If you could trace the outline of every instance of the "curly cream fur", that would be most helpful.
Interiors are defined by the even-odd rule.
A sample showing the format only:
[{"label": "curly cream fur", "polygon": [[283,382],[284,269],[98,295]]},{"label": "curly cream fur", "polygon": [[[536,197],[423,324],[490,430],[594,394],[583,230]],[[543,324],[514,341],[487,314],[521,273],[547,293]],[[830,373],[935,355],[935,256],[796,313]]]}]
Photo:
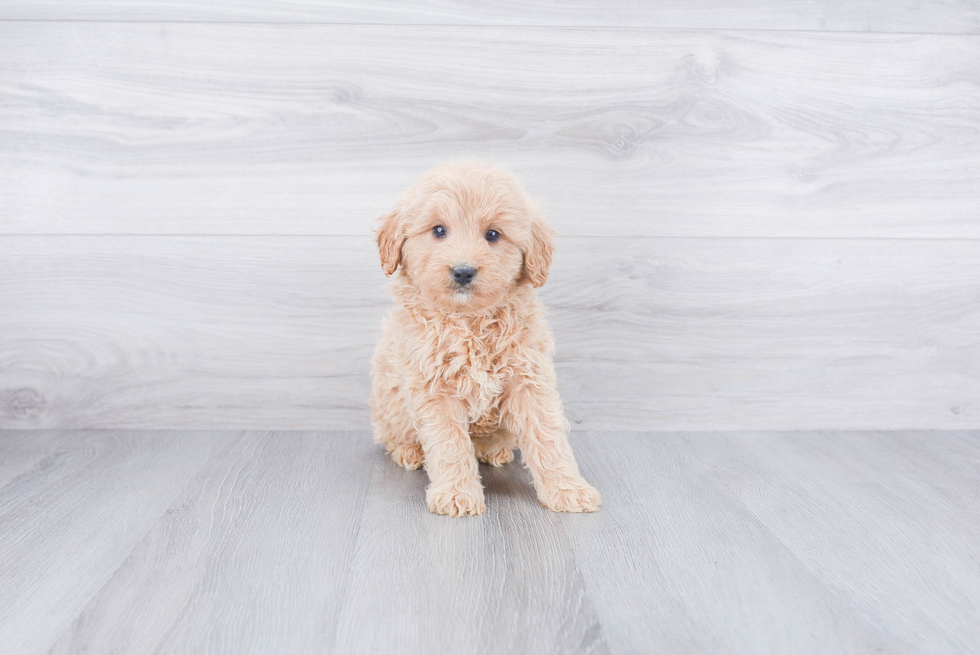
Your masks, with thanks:
[{"label": "curly cream fur", "polygon": [[[558,393],[552,359],[553,341],[534,288],[546,282],[552,254],[552,232],[512,175],[473,161],[444,165],[425,175],[398,202],[394,210],[382,218],[377,237],[383,270],[394,277],[390,289],[395,301],[373,359],[372,413],[376,439],[399,465],[412,471],[424,465],[431,481],[425,496],[430,511],[455,516],[482,514],[486,509],[477,460],[496,466],[512,461],[514,447],[520,447],[525,465],[530,469],[540,503],[551,510],[572,512],[597,511],[601,496],[581,477],[567,438],[568,428]],[[475,281],[463,287],[454,283],[450,268],[463,264],[477,268]],[[437,239],[431,231],[437,224],[446,227],[447,237]],[[488,242],[485,236],[490,228],[502,234],[498,242]]]}]

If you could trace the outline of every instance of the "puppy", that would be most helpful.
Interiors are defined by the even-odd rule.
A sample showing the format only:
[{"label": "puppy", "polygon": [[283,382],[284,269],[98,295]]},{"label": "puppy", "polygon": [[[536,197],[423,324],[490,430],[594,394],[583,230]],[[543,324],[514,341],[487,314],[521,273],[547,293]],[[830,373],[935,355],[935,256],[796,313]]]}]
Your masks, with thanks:
[{"label": "puppy", "polygon": [[386,318],[373,360],[371,405],[375,438],[398,464],[411,471],[424,465],[430,480],[425,496],[430,511],[455,517],[482,514],[486,509],[477,460],[497,467],[512,461],[514,447],[520,448],[542,506],[558,512],[592,512],[601,504],[600,494],[581,477],[567,437],[568,427],[556,386],[552,357],[553,340],[534,288],[546,283],[553,252],[552,231],[512,175],[476,162],[446,164],[424,175],[382,220],[376,235],[383,270],[388,277],[397,272],[390,287],[396,306]]}]

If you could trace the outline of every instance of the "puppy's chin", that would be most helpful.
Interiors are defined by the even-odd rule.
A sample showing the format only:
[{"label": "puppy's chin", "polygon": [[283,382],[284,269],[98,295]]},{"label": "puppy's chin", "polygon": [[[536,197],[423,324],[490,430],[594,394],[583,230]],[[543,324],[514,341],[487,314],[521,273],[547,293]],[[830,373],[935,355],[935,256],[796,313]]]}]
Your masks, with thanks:
[{"label": "puppy's chin", "polygon": [[494,304],[495,297],[485,297],[485,293],[478,293],[476,289],[459,287],[454,285],[440,293],[429,295],[428,300],[431,306],[449,314],[472,315],[483,313]]},{"label": "puppy's chin", "polygon": [[448,307],[451,312],[466,314],[483,311],[487,299],[481,294],[476,294],[474,289],[465,287],[452,287],[447,295]]}]

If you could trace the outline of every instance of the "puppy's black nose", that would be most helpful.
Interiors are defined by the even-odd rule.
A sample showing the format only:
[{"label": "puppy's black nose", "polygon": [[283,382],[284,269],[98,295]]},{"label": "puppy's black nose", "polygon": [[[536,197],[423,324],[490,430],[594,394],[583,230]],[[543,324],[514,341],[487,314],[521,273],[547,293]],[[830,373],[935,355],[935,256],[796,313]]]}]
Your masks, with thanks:
[{"label": "puppy's black nose", "polygon": [[475,267],[462,265],[464,266],[456,266],[451,269],[452,276],[455,282],[461,285],[467,285],[474,279],[477,273],[477,269]]}]

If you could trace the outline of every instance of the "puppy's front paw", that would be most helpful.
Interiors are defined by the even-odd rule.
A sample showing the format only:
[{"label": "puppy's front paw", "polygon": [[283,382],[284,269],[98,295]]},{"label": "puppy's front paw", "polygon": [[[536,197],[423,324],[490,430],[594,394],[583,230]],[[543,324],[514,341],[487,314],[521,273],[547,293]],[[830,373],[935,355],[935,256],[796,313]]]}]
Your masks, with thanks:
[{"label": "puppy's front paw", "polygon": [[558,512],[597,512],[602,502],[601,497],[597,490],[580,477],[576,480],[564,480],[553,484],[549,484],[546,488],[539,490],[538,497],[542,505],[548,509]]},{"label": "puppy's front paw", "polygon": [[456,489],[434,489],[430,487],[426,492],[426,499],[429,510],[434,513],[455,517],[470,516],[482,514],[486,511],[482,487],[477,486],[473,489],[460,490]]}]

